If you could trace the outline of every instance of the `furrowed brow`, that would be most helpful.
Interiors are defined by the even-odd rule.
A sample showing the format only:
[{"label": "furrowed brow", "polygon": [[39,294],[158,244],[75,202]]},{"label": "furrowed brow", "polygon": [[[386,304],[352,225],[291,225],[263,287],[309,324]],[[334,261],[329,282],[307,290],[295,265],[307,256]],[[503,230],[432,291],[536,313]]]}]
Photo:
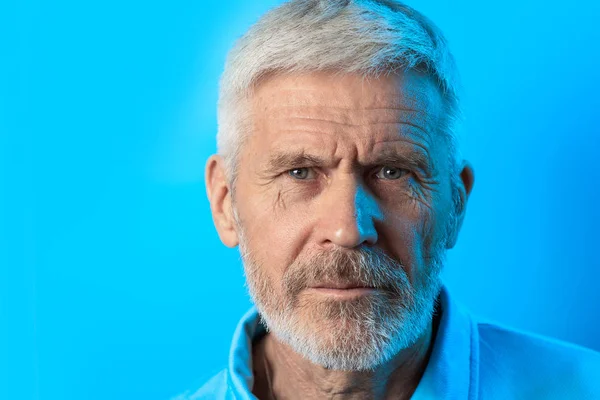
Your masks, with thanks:
[{"label": "furrowed brow", "polygon": [[276,153],[269,157],[269,158],[265,165],[265,170],[272,172],[277,172],[294,168],[323,165],[325,164],[325,160],[317,156],[307,154],[301,151],[299,152],[286,152]]},{"label": "furrowed brow", "polygon": [[400,166],[404,165],[418,169],[427,174],[432,169],[431,163],[427,155],[419,151],[410,151],[409,153],[401,154],[394,152],[389,152],[381,154],[373,160],[373,164],[378,165],[385,165]]}]

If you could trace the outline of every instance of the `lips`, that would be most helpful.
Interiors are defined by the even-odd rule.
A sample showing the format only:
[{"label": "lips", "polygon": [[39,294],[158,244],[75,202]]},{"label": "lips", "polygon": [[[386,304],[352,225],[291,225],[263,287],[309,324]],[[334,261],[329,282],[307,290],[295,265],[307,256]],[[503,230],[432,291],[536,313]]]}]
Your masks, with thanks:
[{"label": "lips", "polygon": [[318,289],[335,289],[339,290],[360,289],[374,289],[374,287],[358,283],[342,282],[333,282],[325,282],[321,283],[311,286],[311,288]]},{"label": "lips", "polygon": [[308,294],[313,294],[319,296],[325,296],[331,299],[335,299],[339,301],[348,301],[373,295],[381,292],[377,289],[360,284],[352,283],[329,282],[327,283],[322,283],[308,288],[306,292]]}]

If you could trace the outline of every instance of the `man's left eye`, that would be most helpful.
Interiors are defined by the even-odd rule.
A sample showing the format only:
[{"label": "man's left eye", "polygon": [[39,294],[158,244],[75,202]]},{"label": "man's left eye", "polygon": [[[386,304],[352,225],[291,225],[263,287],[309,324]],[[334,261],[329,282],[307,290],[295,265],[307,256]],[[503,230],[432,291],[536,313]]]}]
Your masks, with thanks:
[{"label": "man's left eye", "polygon": [[399,179],[408,173],[409,171],[405,169],[401,168],[385,166],[378,171],[375,175],[378,179],[393,180]]}]

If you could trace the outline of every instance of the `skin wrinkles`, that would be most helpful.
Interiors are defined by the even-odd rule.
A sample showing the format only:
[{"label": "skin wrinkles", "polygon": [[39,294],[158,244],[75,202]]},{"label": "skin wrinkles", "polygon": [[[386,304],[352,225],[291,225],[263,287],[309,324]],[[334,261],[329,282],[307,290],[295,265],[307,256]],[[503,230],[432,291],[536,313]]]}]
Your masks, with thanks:
[{"label": "skin wrinkles", "polygon": [[[270,143],[277,143],[282,147],[290,147],[295,145],[299,142],[314,148],[328,148],[332,147],[332,151],[328,152],[332,157],[337,153],[339,143],[337,141],[334,145],[328,144],[324,132],[320,132],[317,134],[299,134],[291,137],[284,136]],[[256,107],[262,111],[264,115],[269,116],[265,120],[269,122],[269,125],[264,127],[259,124],[255,129],[257,131],[263,130],[264,128],[271,129],[276,133],[280,133],[280,126],[291,126],[290,122],[285,120],[281,114],[277,119],[273,117],[280,106],[281,98],[275,99],[271,96],[266,96],[266,98],[272,101],[276,105],[265,104],[264,100],[259,98]],[[372,149],[379,140],[376,135],[364,135],[358,135],[356,140],[365,147]],[[387,136],[392,136],[393,139],[384,139],[383,141],[399,140],[397,130],[389,133]],[[283,98],[284,102],[298,97],[296,96],[290,96],[286,94]],[[264,182],[273,182],[271,176],[266,176],[262,176]],[[417,140],[406,141],[410,144],[422,144]],[[329,109],[329,107],[312,107],[312,109]],[[351,108],[345,107],[337,107],[337,109],[351,110]],[[337,161],[332,161],[332,165],[336,166],[339,161],[339,156]],[[422,146],[429,155],[429,150],[426,145]],[[435,126],[435,122],[431,121],[428,126]],[[255,178],[261,177],[261,173],[256,173]],[[315,95],[311,95],[311,99],[319,97]],[[367,104],[370,104],[371,99],[367,99]],[[265,204],[271,203],[265,199]],[[392,102],[396,103],[396,96]],[[287,193],[294,193],[290,189]],[[277,215],[270,215],[271,219]],[[422,204],[427,204],[423,199]],[[331,134],[337,134],[336,130]],[[434,185],[427,185],[430,188]],[[384,107],[378,107],[380,110]],[[356,113],[360,116],[362,113]],[[364,120],[364,114],[361,118]],[[372,118],[371,120],[378,120]],[[345,132],[340,134],[347,134]],[[431,120],[435,119],[430,117]]]},{"label": "skin wrinkles", "polygon": [[[265,361],[255,366],[256,388],[258,398],[270,398],[264,389],[268,369],[277,398],[312,398],[359,399],[410,398],[426,365],[434,328],[432,320],[421,325],[409,315],[427,316],[427,311],[412,303],[436,279],[452,206],[448,149],[437,129],[443,114],[442,98],[434,82],[421,73],[410,72],[366,81],[357,75],[334,76],[324,73],[272,77],[261,82],[252,96],[252,130],[241,150],[235,200],[230,203],[239,219],[232,225],[227,203],[215,204],[213,214],[224,210],[216,225],[224,242],[233,245],[240,243],[249,287],[254,300],[271,329],[264,339],[253,345],[254,359]],[[330,279],[354,279],[365,283],[378,282],[384,290],[362,298],[340,302],[308,290],[311,281],[316,284],[326,276]],[[318,364],[315,360],[343,360],[335,354],[359,354],[364,349],[380,359],[371,370],[342,370]],[[389,179],[379,174],[381,167],[401,168],[398,179]],[[395,348],[395,336],[416,329],[404,347]],[[289,174],[292,169],[302,169],[304,180]],[[368,264],[357,264],[359,255],[367,257]],[[334,254],[346,265],[332,263]],[[377,336],[380,329],[389,329],[382,337]],[[301,340],[292,346],[291,338]]]},{"label": "skin wrinkles", "polygon": [[[381,142],[375,143],[374,147],[381,147],[381,150],[373,150],[370,152],[377,155],[362,163],[354,160],[353,165],[356,169],[362,164],[368,164],[372,167],[383,165],[411,167],[419,170],[411,172],[418,172],[430,178],[436,167],[430,158],[429,151],[421,144],[411,140],[397,141],[399,140],[387,140]],[[288,145],[288,148],[277,148],[272,150],[270,156],[259,168],[259,173],[267,175],[274,174],[278,174],[282,171],[300,167],[331,167],[337,165],[337,162],[329,162],[327,158],[318,155],[312,154],[306,149],[302,148],[290,150]],[[362,167],[368,168],[368,165]]]},{"label": "skin wrinkles", "polygon": [[[436,190],[437,181],[432,175],[434,170],[424,166],[427,162],[418,154],[414,157],[418,160],[404,161],[413,158],[413,153],[406,157],[396,155],[397,151],[382,151],[376,161],[372,161],[369,166],[354,166],[354,172],[359,176],[368,174],[372,175],[375,170],[380,169],[382,165],[393,165],[410,168],[413,175],[402,179],[407,180],[406,188],[407,198],[419,202],[423,206],[431,209],[429,192]],[[316,184],[325,188],[331,180],[331,172],[326,159],[305,154],[305,151],[283,153],[275,152],[273,157],[264,166],[264,173],[267,178],[266,182],[274,183],[278,175],[285,174],[289,169],[300,167],[310,169],[313,174],[318,175],[318,178],[326,181]],[[295,186],[292,182],[284,182],[281,187]],[[322,189],[317,188],[311,191],[312,195]],[[396,196],[394,201],[403,200],[404,196],[400,197]],[[307,182],[295,182],[299,185],[307,185]],[[282,179],[294,179],[283,175]],[[285,192],[296,192],[290,188]],[[365,177],[365,181],[369,181],[370,177]],[[417,172],[417,165],[422,169]],[[381,195],[383,201],[386,195]],[[337,165],[334,161],[331,165]],[[277,195],[281,196],[282,191]],[[366,182],[367,187],[370,182]]]},{"label": "skin wrinkles", "polygon": [[[356,165],[371,166],[375,154],[384,152],[388,148],[397,148],[395,152],[400,158],[406,153],[400,150],[407,147],[417,147],[424,153],[427,160],[431,160],[430,145],[431,139],[424,142],[423,138],[432,134],[422,129],[414,129],[415,124],[406,124],[407,120],[391,123],[388,109],[383,114],[372,115],[361,109],[357,112],[342,116],[332,113],[336,118],[305,118],[299,121],[298,118],[288,118],[278,113],[279,109],[275,107],[266,115],[278,115],[278,118],[271,118],[267,127],[277,132],[278,128],[285,126],[290,130],[307,128],[318,131],[313,134],[291,135],[285,140],[273,140],[270,153],[275,145],[280,148],[287,148],[289,154],[301,143],[319,155],[321,160],[309,160],[320,169],[319,182],[307,190],[302,188],[305,183],[294,183],[290,177],[281,174],[279,180],[266,173],[272,185],[289,209],[297,209],[305,206],[293,206],[303,199],[307,199],[306,209],[335,209],[339,196],[325,196],[326,191],[349,192],[363,198],[354,201],[365,203],[376,203],[368,207],[372,209],[374,224],[379,226],[381,221],[387,220],[391,222],[398,219],[393,207],[388,206],[387,196],[395,192],[395,203],[402,206],[405,211],[398,214],[409,214],[416,215],[415,221],[429,221],[428,215],[432,208],[428,200],[429,196],[422,194],[426,189],[418,184],[409,185],[403,184],[400,189],[380,191],[379,197],[386,200],[377,201],[369,198],[369,191],[356,178]],[[404,236],[418,237],[420,233],[424,234],[423,224],[417,223]],[[338,393],[365,393],[358,388],[338,390],[331,388],[326,392],[331,395]],[[352,136],[358,145],[330,139],[342,134]],[[285,164],[276,169],[266,168],[272,173],[285,173]],[[288,164],[288,168],[303,167],[308,164]],[[410,281],[414,282],[414,274],[410,269],[407,273]],[[274,219],[284,211],[274,209],[273,214]],[[320,112],[331,112],[329,107],[320,107]],[[339,227],[334,233],[338,240],[341,236]],[[320,135],[320,139],[306,138],[306,137]],[[327,214],[317,213],[322,218],[327,218]],[[403,125],[410,125],[413,129],[406,129]],[[383,118],[387,119],[385,124],[380,124]],[[415,248],[421,248],[422,244],[415,244]],[[322,142],[312,147],[312,142]],[[351,118],[358,116],[356,123]],[[427,126],[435,125],[432,120]],[[431,169],[433,163],[427,162]],[[436,185],[429,184],[428,189]],[[410,258],[404,255],[400,259]],[[402,136],[398,138],[399,130]],[[311,242],[308,236],[306,242]]]},{"label": "skin wrinkles", "polygon": [[[330,124],[334,124],[342,126],[351,127],[359,127],[369,124],[367,125],[373,126],[378,125],[399,124],[395,121],[386,122],[386,121],[371,122],[363,123],[358,123],[342,122],[330,120],[322,118],[307,117],[301,116],[291,116],[287,119],[295,121],[309,121],[312,123],[319,122],[324,124],[322,125]],[[409,126],[425,133],[428,133],[418,123],[405,120],[405,121],[400,122],[400,124]]]},{"label": "skin wrinkles", "polygon": [[[261,105],[257,108],[263,113],[269,111],[264,118],[277,120],[283,118],[290,120],[296,118],[335,123],[350,126],[358,126],[362,124],[395,123],[404,123],[410,125],[426,134],[436,129],[437,122],[431,115],[430,111],[440,106],[430,99],[431,89],[415,85],[407,85],[402,93],[393,92],[373,79],[370,83],[378,83],[377,88],[381,93],[357,100],[343,94],[338,97],[347,105],[332,104],[329,99],[313,89],[303,88],[297,82],[291,81],[286,83],[289,87],[280,89],[280,94],[262,94]],[[360,90],[364,92],[364,85],[360,85]]]}]

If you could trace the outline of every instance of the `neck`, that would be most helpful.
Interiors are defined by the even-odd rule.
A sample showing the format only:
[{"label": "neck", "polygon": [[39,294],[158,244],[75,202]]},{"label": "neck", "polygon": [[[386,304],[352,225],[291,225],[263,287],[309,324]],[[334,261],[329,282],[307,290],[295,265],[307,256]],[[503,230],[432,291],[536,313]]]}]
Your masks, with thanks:
[{"label": "neck", "polygon": [[414,392],[426,367],[437,328],[437,316],[414,345],[403,350],[387,362],[370,371],[349,371],[331,370],[312,363],[298,354],[271,334],[265,336],[253,346],[253,358],[255,381],[253,392],[259,399],[314,399],[333,398],[341,400],[352,399],[409,399]]}]

